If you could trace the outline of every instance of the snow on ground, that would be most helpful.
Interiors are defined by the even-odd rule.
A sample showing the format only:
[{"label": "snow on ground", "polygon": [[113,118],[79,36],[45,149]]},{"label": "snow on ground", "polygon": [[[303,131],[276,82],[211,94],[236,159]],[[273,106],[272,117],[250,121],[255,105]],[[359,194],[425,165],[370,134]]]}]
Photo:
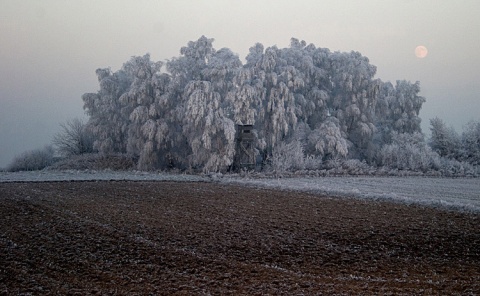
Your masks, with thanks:
[{"label": "snow on ground", "polygon": [[0,172],[0,182],[34,182],[57,181],[84,181],[107,180],[118,180],[141,181],[206,181],[208,178],[200,176],[181,174],[176,174],[158,173],[135,171],[113,171],[107,170],[103,171],[87,170],[77,171],[79,170],[61,170],[57,171],[53,170],[41,170],[43,171],[7,172]]},{"label": "snow on ground", "polygon": [[279,188],[287,190],[297,190],[334,196],[362,198],[378,200],[389,200],[402,202],[410,204],[412,203],[445,208],[451,208],[462,211],[480,213],[480,178],[435,178],[413,177],[318,177],[316,178],[291,178],[269,179],[224,179],[224,182],[230,182],[239,183],[270,188]]},{"label": "snow on ground", "polygon": [[6,173],[0,171],[0,182],[33,181],[33,182],[50,181],[115,180],[150,181],[214,181],[224,184],[236,184],[287,190],[296,190],[342,197],[351,197],[378,200],[388,200],[446,208],[469,212],[480,213],[480,178],[434,178],[412,177],[333,177],[264,179],[254,178],[244,178],[233,175],[214,175],[210,177],[193,175],[141,172],[135,171],[122,172],[114,171],[47,171]]}]

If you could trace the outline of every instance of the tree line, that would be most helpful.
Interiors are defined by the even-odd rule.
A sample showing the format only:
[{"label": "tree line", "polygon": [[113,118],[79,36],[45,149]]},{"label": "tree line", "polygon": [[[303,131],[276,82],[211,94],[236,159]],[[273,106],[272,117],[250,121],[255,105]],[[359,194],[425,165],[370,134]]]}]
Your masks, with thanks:
[{"label": "tree line", "polygon": [[358,52],[335,52],[292,38],[288,48],[266,47],[259,43],[251,47],[244,63],[228,48],[214,49],[214,39],[203,36],[181,48],[180,55],[165,62],[152,61],[149,54],[133,57],[115,72],[108,68],[96,69],[100,90],[82,95],[88,122],[79,129],[84,134],[86,146],[76,150],[61,142],[73,128],[64,126],[64,131],[56,137],[55,141],[60,150],[69,155],[87,152],[97,152],[105,155],[118,153],[133,156],[139,170],[174,169],[210,172],[224,172],[232,168],[235,152],[236,124],[253,124],[255,139],[254,147],[261,169],[270,171],[317,170],[347,161],[360,165],[426,172],[443,170],[447,164],[475,171],[472,165],[479,165],[479,123],[470,124],[461,139],[437,119],[432,120],[432,137],[428,144],[421,130],[419,113],[426,98],[419,95],[421,84],[398,79],[395,84],[375,78],[376,67]]}]

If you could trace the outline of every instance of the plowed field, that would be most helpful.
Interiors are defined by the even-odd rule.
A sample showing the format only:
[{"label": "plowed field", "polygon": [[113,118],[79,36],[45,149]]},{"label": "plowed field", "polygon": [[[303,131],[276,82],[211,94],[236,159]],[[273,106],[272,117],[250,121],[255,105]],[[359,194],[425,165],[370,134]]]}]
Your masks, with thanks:
[{"label": "plowed field", "polygon": [[58,182],[0,183],[0,295],[87,294],[128,295],[192,295],[205,294],[286,295],[311,294],[340,295],[376,294],[391,295],[480,295],[480,216],[396,203],[335,198],[302,193],[222,185],[211,183],[102,181],[98,182]]}]

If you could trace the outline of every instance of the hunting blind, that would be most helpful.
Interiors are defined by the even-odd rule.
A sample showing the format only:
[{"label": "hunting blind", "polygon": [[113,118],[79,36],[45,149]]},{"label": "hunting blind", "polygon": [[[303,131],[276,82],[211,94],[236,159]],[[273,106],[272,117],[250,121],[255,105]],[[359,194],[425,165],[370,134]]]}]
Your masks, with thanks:
[{"label": "hunting blind", "polygon": [[255,137],[253,131],[253,125],[237,125],[236,138],[236,151],[234,165],[235,169],[255,169],[255,158],[254,143]]}]

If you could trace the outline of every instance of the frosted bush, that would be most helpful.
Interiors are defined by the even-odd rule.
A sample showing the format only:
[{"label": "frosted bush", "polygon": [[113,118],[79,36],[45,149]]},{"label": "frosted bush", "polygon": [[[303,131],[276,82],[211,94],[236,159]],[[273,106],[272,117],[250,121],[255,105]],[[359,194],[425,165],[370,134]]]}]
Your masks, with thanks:
[{"label": "frosted bush", "polygon": [[50,145],[42,149],[38,149],[25,152],[18,156],[13,159],[13,160],[7,168],[7,171],[13,172],[20,171],[31,171],[40,170],[45,168],[50,165],[54,163],[54,150]]},{"label": "frosted bush", "polygon": [[464,131],[462,135],[463,154],[461,158],[465,161],[477,166],[480,166],[480,121],[471,121],[464,127]]},{"label": "frosted bush", "polygon": [[474,166],[468,163],[464,162],[460,162],[456,160],[448,159],[444,158],[441,162],[441,171],[444,176],[451,177],[469,177],[478,176],[478,166],[477,168]]},{"label": "frosted bush", "polygon": [[402,170],[419,171],[425,172],[432,169],[438,169],[439,161],[440,158],[438,154],[431,150],[426,144],[423,138],[423,135],[419,133],[408,134],[404,133],[400,134],[394,132],[392,136],[392,144],[384,145],[380,151],[380,155],[379,156],[381,165],[394,169]]},{"label": "frosted bush", "polygon": [[63,156],[69,156],[76,155],[93,152],[93,144],[94,138],[92,132],[88,129],[86,125],[82,120],[78,118],[73,119],[61,124],[61,131],[55,135],[52,142],[57,148],[57,152]]},{"label": "frosted bush", "polygon": [[373,173],[373,169],[364,161],[361,161],[357,159],[344,160],[341,166],[345,174],[352,175],[368,175]]},{"label": "frosted bush", "polygon": [[294,141],[291,143],[280,143],[273,151],[271,159],[270,158],[272,170],[276,172],[284,172],[298,170],[303,170],[305,167],[304,150],[302,144],[298,141]]},{"label": "frosted bush", "polygon": [[116,170],[123,170],[125,171],[134,169],[136,165],[136,159],[130,155],[122,154],[105,154],[96,153],[92,154],[88,154],[76,155],[60,160],[47,168],[50,170],[103,170],[107,169]]},{"label": "frosted bush", "polygon": [[304,158],[304,166],[306,170],[317,170],[321,168],[323,162],[321,157],[313,155],[306,155]]}]

